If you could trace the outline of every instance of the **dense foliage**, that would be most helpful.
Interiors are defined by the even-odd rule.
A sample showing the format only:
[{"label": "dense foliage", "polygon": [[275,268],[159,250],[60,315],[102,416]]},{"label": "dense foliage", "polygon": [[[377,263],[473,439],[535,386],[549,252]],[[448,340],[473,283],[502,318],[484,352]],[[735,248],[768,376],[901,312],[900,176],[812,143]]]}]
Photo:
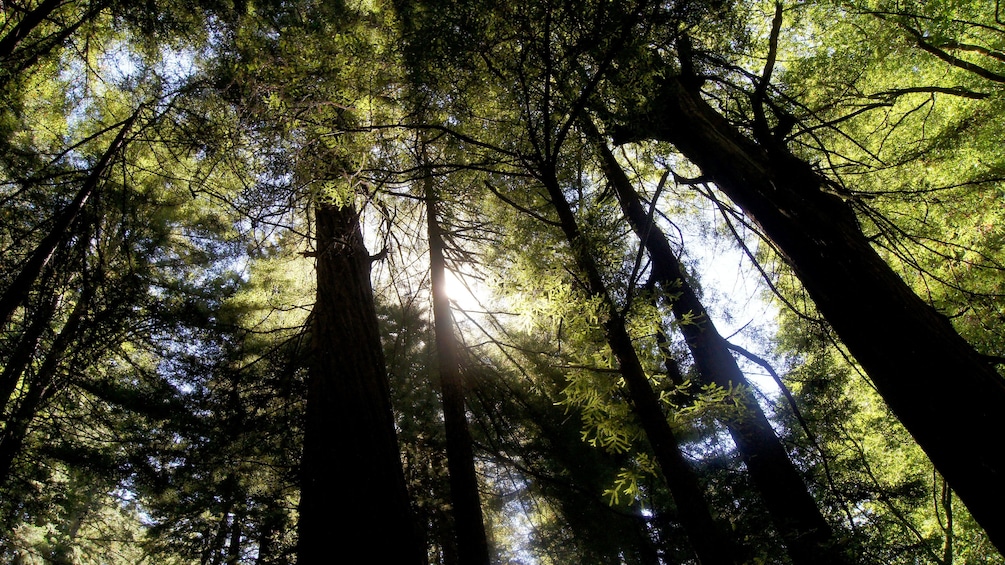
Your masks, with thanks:
[{"label": "dense foliage", "polygon": [[148,0],[25,0],[0,3],[0,563],[325,564],[343,559],[443,564],[1004,563],[1005,531],[993,516],[1005,497],[1000,438],[1005,431],[1005,292],[1005,125],[1005,8],[972,0],[632,1]]}]

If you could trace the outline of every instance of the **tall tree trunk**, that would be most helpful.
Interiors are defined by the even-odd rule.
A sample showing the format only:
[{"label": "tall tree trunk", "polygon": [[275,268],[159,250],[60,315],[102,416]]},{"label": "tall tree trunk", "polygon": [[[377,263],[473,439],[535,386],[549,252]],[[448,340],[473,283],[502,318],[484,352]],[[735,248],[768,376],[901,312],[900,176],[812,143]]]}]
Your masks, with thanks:
[{"label": "tall tree trunk", "polygon": [[[533,393],[502,384],[500,392],[511,396],[515,405],[519,406],[521,419],[532,422],[535,427],[533,434],[545,441],[537,449],[551,460],[548,475],[531,471],[531,475],[538,478],[543,493],[556,501],[565,525],[588,552],[584,554],[583,561],[593,563],[612,561],[619,564],[660,565],[658,542],[661,536],[658,525],[639,504],[632,504],[628,510],[612,506],[599,494],[609,487],[610,471],[623,465],[623,457],[597,450],[582,441],[580,431],[568,425],[570,413],[553,414],[551,399],[568,385],[562,373],[550,371],[539,375],[544,379]],[[493,421],[497,434],[504,434],[506,422]]]},{"label": "tall tree trunk", "polygon": [[29,46],[22,46],[23,40],[48,19],[67,2],[63,0],[45,0],[29,12],[5,35],[0,40],[0,88],[5,87],[14,77],[32,67],[41,59],[66,42],[84,24],[94,20],[110,3],[106,0],[88,2],[86,8],[73,23],[44,35]]},{"label": "tall tree trunk", "polygon": [[460,370],[458,350],[450,304],[446,289],[446,271],[442,230],[437,219],[436,208],[437,200],[432,176],[427,174],[425,181],[425,190],[431,283],[433,299],[434,327],[438,369],[441,385],[450,491],[459,565],[489,565],[490,559],[487,538],[485,532],[474,460],[473,444],[466,417],[464,381]]},{"label": "tall tree trunk", "polygon": [[20,53],[7,59],[0,70],[0,88],[4,88],[19,74],[35,66],[39,60],[48,55],[65,42],[83,25],[103,10],[103,6],[100,5],[91,9],[80,18],[77,22],[54,33],[37,42],[29,53]]},{"label": "tall tree trunk", "polygon": [[332,555],[351,547],[366,554],[368,562],[414,564],[426,562],[413,519],[398,448],[386,372],[370,278],[370,259],[363,243],[358,216],[353,207],[320,204],[316,207],[317,253],[317,295],[312,324],[313,357],[309,375],[301,481],[300,520],[298,526],[298,564],[332,563]]},{"label": "tall tree trunk", "polygon": [[604,324],[605,333],[612,351],[618,360],[637,417],[652,447],[677,508],[677,514],[700,563],[704,565],[735,563],[739,562],[739,551],[734,542],[713,519],[696,474],[682,454],[678,441],[663,412],[658,396],[650,385],[628,332],[604,284],[598,268],[580,233],[575,216],[553,171],[541,176],[558,216],[562,229],[572,248],[578,268],[585,273],[590,293],[601,298],[609,312]]},{"label": "tall tree trunk", "polygon": [[286,561],[278,551],[278,538],[284,529],[286,514],[280,503],[280,498],[274,494],[270,494],[264,514],[258,519],[257,536],[257,554],[254,565],[277,565]]},{"label": "tall tree trunk", "polygon": [[27,297],[36,280],[50,262],[59,244],[69,237],[71,228],[88,202],[95,194],[113,159],[126,146],[126,136],[137,119],[142,108],[142,105],[128,118],[121,123],[120,128],[115,137],[87,176],[71,203],[63,209],[55,219],[48,233],[32,252],[18,274],[0,297],[0,327],[6,326],[16,310]]},{"label": "tall tree trunk", "polygon": [[61,388],[58,381],[59,368],[72,344],[78,337],[95,291],[91,285],[87,285],[59,333],[55,338],[41,365],[33,378],[28,384],[19,404],[0,434],[0,485],[5,484],[13,467],[13,462],[21,451],[30,429],[31,423],[42,406]]},{"label": "tall tree trunk", "polygon": [[63,0],[44,0],[41,4],[29,12],[2,38],[0,38],[0,59],[5,60],[9,58],[18,44],[33,30],[37,27],[57,9],[62,4]]},{"label": "tall tree trunk", "polygon": [[794,563],[805,565],[839,564],[848,561],[836,549],[831,530],[754,396],[753,390],[687,279],[683,267],[665,235],[654,223],[651,214],[647,213],[630,181],[591,121],[583,120],[584,127],[600,152],[606,176],[614,188],[624,215],[647,250],[653,265],[651,278],[669,294],[675,294],[671,307],[699,372],[699,381],[738,391],[741,404],[741,416],[725,421],[738,451],[762,497]]},{"label": "tall tree trunk", "polygon": [[228,500],[224,508],[214,536],[212,542],[204,550],[202,554],[201,561],[202,565],[222,565],[228,531],[228,518],[234,505],[232,493],[226,495]]},{"label": "tall tree trunk", "polygon": [[1005,432],[1005,384],[995,369],[956,332],[949,320],[920,298],[876,252],[861,229],[852,208],[838,196],[824,190],[828,183],[812,167],[782,148],[765,149],[744,136],[702,99],[698,88],[686,86],[681,78],[668,78],[650,109],[650,114],[625,127],[617,136],[621,142],[649,138],[669,141],[753,219],[782,252],[818,308],[873,381],[884,400],[917,441],[1000,551],[1005,551],[1005,527],[998,517],[1005,502],[1005,461],[995,447]]},{"label": "tall tree trunk", "polygon": [[242,528],[241,521],[244,517],[234,511],[230,529],[230,537],[227,549],[227,554],[226,565],[236,565],[240,562],[241,554]]},{"label": "tall tree trunk", "polygon": [[57,292],[53,292],[52,296],[46,297],[37,308],[29,310],[30,321],[18,338],[17,344],[4,361],[3,369],[0,373],[0,415],[10,402],[23,374],[36,355],[41,338],[51,323],[60,299]]}]

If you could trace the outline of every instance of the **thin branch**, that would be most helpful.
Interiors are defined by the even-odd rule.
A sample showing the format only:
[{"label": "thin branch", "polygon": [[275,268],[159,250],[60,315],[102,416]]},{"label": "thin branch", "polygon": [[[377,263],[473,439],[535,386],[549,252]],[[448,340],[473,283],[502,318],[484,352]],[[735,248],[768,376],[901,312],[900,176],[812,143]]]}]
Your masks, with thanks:
[{"label": "thin branch", "polygon": [[938,93],[978,100],[990,97],[991,93],[980,92],[974,91],[961,86],[951,87],[925,86],[919,87],[897,88],[874,93],[867,97],[871,99],[883,99],[891,97],[898,97],[902,95],[916,93]]},{"label": "thin branch", "polygon": [[994,72],[986,68],[955,56],[925,40],[924,35],[921,31],[903,24],[900,24],[902,28],[913,37],[918,47],[949,64],[958,68],[966,70],[986,79],[994,82],[1005,83],[1005,75]]},{"label": "thin branch", "polygon": [[504,195],[496,189],[485,179],[484,184],[487,189],[504,202],[510,206],[550,226],[556,227],[560,227],[560,223],[546,218],[540,214],[517,203]]}]

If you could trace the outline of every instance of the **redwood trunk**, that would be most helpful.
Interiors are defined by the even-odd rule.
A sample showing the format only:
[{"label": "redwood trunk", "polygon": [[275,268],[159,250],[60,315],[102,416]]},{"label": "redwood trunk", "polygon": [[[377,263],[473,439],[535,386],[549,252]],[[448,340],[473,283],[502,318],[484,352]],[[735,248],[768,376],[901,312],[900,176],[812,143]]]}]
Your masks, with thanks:
[{"label": "redwood trunk", "polygon": [[589,250],[585,249],[575,217],[556,179],[553,175],[543,179],[559,218],[562,229],[572,248],[578,266],[585,274],[590,293],[602,298],[609,313],[604,324],[605,333],[612,351],[618,360],[622,376],[626,382],[635,413],[652,447],[677,508],[677,514],[700,563],[705,565],[739,563],[738,548],[713,519],[703,492],[696,475],[682,453],[678,441],[663,412],[658,396],[650,385],[623,320],[619,317]]},{"label": "redwood trunk", "polygon": [[648,138],[669,141],[751,217],[783,253],[818,308],[869,375],[882,397],[923,449],[1000,551],[1005,550],[1005,527],[998,516],[1005,505],[1005,461],[997,448],[1005,431],[1005,385],[996,370],[956,332],[948,319],[922,300],[875,251],[860,228],[852,208],[838,196],[824,191],[824,181],[807,163],[780,149],[768,151],[746,138],[703,100],[697,89],[688,89],[679,79],[670,78],[645,124],[632,127],[625,140]]},{"label": "redwood trunk", "polygon": [[348,547],[367,555],[367,562],[417,564],[425,561],[412,513],[403,474],[391,407],[389,390],[370,279],[370,259],[362,240],[357,213],[352,207],[321,204],[316,207],[317,253],[317,298],[313,313],[312,334],[313,358],[309,373],[298,529],[298,564],[333,563],[333,555],[349,555]]},{"label": "redwood trunk", "polygon": [[834,549],[832,532],[753,394],[753,390],[727,347],[726,341],[717,331],[694,290],[688,283],[682,266],[665,235],[652,221],[623,170],[592,124],[586,123],[585,127],[598,144],[607,178],[613,186],[624,214],[647,250],[652,262],[652,281],[661,285],[667,293],[676,295],[670,309],[681,323],[680,328],[697,367],[700,381],[738,392],[742,414],[725,422],[738,451],[750,474],[794,563],[805,565],[839,564],[847,561]]},{"label": "redwood trunk", "polygon": [[460,370],[457,344],[449,299],[446,291],[444,249],[442,233],[436,217],[436,202],[431,178],[427,178],[426,197],[428,241],[434,317],[434,328],[438,368],[441,386],[449,480],[459,565],[488,565],[490,561],[487,538],[485,533],[474,460],[473,444],[466,417],[464,383]]}]

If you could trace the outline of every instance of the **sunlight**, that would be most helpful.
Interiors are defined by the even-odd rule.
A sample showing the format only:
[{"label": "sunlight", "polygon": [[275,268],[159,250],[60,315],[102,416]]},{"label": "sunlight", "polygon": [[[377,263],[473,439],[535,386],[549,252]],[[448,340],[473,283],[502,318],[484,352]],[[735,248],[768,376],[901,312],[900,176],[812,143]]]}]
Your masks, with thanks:
[{"label": "sunlight", "polygon": [[489,299],[489,291],[480,281],[454,272],[448,269],[445,272],[446,292],[454,307],[466,311],[476,311],[483,310]]}]

